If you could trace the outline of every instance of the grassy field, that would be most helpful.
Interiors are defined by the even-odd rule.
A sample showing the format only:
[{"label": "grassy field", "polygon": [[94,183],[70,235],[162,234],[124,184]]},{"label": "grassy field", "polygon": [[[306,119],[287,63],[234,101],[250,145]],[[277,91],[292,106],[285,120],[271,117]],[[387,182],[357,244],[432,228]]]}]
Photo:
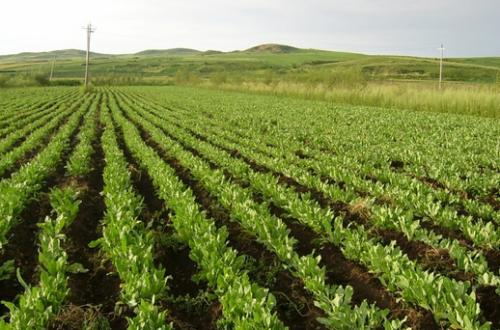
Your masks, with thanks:
[{"label": "grassy field", "polygon": [[[173,79],[179,71],[204,79],[211,79],[216,74],[224,73],[228,79],[235,79],[238,75],[251,79],[269,79],[269,75],[285,76],[289,80],[316,79],[325,82],[329,78],[320,76],[324,72],[359,70],[367,79],[417,79],[421,80],[436,79],[438,75],[438,62],[436,58],[426,58],[391,56],[374,56],[359,54],[296,48],[279,45],[262,45],[247,50],[223,53],[214,51],[201,52],[187,49],[155,50],[144,51],[136,54],[120,55],[93,54],[93,71],[96,76],[123,75],[145,78],[160,77],[166,80]],[[8,56],[0,56],[0,71],[3,75],[23,73],[48,73],[52,60],[56,56],[56,77],[77,79],[82,77],[84,52],[74,50],[67,50],[44,53],[25,53]],[[500,69],[500,58],[453,58],[445,60],[446,72],[446,81],[476,82],[491,83],[497,82]]]},{"label": "grassy field", "polygon": [[[262,45],[243,51],[225,53],[214,51],[202,52],[190,49],[150,50],[128,55],[93,54],[91,71],[94,85],[191,85],[216,89],[235,90],[331,101],[348,104],[426,111],[445,112],[493,117],[500,118],[500,58],[454,58],[445,60],[445,82],[443,91],[437,90],[438,60],[434,58],[426,58],[391,56],[372,56],[359,54],[294,48],[280,45]],[[0,56],[0,86],[79,85],[83,74],[83,52],[74,49],[47,53],[26,53],[9,56]],[[55,79],[50,84],[47,78],[54,55],[56,56]]]},{"label": "grassy field", "polygon": [[220,83],[205,82],[196,85],[214,89],[220,89],[232,91],[240,91],[271,95],[319,100],[324,100],[341,104],[370,106],[388,109],[393,109],[450,113],[500,118],[500,90],[499,86],[451,84],[440,90],[436,88],[434,83],[428,84],[420,82],[369,82],[361,86],[334,86],[321,84],[296,83],[281,81],[267,84],[262,82]]},{"label": "grassy field", "polygon": [[0,90],[0,319],[0,329],[408,329],[500,329],[500,126],[495,118],[344,105],[328,101],[278,95],[265,95],[179,86],[103,86],[84,92],[77,87],[13,88]]}]

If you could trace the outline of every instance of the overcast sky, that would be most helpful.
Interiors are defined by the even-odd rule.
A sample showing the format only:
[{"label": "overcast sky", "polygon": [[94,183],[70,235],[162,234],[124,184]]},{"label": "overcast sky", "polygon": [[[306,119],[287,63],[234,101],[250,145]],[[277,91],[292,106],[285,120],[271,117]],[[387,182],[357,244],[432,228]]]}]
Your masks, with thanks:
[{"label": "overcast sky", "polygon": [[437,56],[440,43],[444,42],[447,56],[500,56],[500,0],[214,0],[92,0],[82,1],[60,0],[8,0],[1,3],[0,30],[0,54],[85,47],[85,36],[82,27],[90,21],[98,29],[93,35],[93,51],[105,53],[129,53],[149,49],[158,49],[178,47],[224,50],[244,49],[262,43],[281,43],[301,47],[348,51],[376,54],[396,54]]}]

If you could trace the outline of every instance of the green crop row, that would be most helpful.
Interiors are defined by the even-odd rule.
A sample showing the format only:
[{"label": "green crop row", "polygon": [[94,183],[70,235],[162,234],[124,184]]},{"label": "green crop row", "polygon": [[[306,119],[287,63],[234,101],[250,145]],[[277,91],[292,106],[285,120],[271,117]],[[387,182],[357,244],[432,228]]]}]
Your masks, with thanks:
[{"label": "green crop row", "polygon": [[62,245],[66,239],[64,231],[75,218],[78,212],[80,202],[77,196],[77,191],[71,187],[63,189],[54,189],[51,193],[51,204],[54,211],[54,217],[47,216],[43,222],[39,223],[40,233],[38,239],[39,247],[38,259],[40,268],[39,281],[36,286],[31,286],[25,283],[18,271],[18,278],[26,291],[21,295],[17,304],[10,302],[3,302],[10,309],[9,322],[0,319],[0,329],[34,329],[45,330],[49,322],[60,309],[69,293],[68,280],[68,273],[82,271],[82,266],[78,264],[69,264],[68,256]]},{"label": "green crop row", "polygon": [[101,111],[101,120],[106,126],[101,140],[106,162],[103,175],[104,181],[104,188],[103,193],[106,206],[106,212],[103,222],[103,237],[92,243],[93,247],[99,246],[111,260],[122,283],[120,294],[124,303],[135,312],[135,317],[128,319],[128,329],[167,329],[171,328],[166,322],[166,313],[160,310],[156,303],[167,291],[167,279],[164,269],[156,267],[153,260],[153,239],[152,234],[143,222],[138,219],[142,204],[141,198],[134,192],[130,175],[123,152],[119,149],[113,124],[106,105],[103,105]]},{"label": "green crop row", "polygon": [[86,116],[87,118],[77,137],[79,142],[75,149],[73,150],[66,166],[68,174],[72,176],[86,176],[92,169],[90,165],[92,156],[95,151],[92,144],[96,138],[97,130],[97,120],[96,113],[101,101],[101,95],[98,95],[96,99],[92,104],[89,112]]}]

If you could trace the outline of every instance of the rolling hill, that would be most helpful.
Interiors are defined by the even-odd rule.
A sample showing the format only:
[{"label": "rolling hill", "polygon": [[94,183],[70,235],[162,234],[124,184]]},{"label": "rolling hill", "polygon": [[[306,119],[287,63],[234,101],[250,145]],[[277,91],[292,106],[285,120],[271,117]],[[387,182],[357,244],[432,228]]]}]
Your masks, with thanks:
[{"label": "rolling hill", "polygon": [[[146,80],[153,83],[166,82],[174,80],[206,80],[214,79],[220,81],[274,81],[278,80],[332,83],[332,77],[339,75],[348,76],[348,79],[421,81],[437,79],[438,74],[438,60],[434,58],[370,55],[312,49],[302,49],[287,45],[273,44],[263,44],[243,50],[230,52],[204,51],[186,48],[160,49],[145,50],[134,54],[111,54],[91,53],[92,76],[99,79]],[[24,53],[0,56],[0,77],[16,77],[20,75],[47,75],[54,57],[56,57],[55,75],[56,79],[78,79],[82,78],[85,51],[68,49],[48,52],[32,53]],[[486,58],[449,58],[445,60],[445,80],[457,82],[494,83],[499,81],[500,69],[500,57],[488,57]]]},{"label": "rolling hill", "polygon": [[298,48],[286,45],[274,44],[261,44],[263,45],[258,45],[245,50],[245,52],[252,53],[260,53],[264,52],[277,53],[288,53],[300,51],[300,49]]},{"label": "rolling hill", "polygon": [[133,55],[146,56],[169,56],[176,55],[180,56],[185,55],[192,55],[202,53],[201,51],[193,49],[185,48],[174,48],[170,49],[156,49],[146,50],[139,52],[138,52]]},{"label": "rolling hill", "polygon": [[[59,59],[68,59],[79,58],[85,56],[86,52],[84,50],[72,49],[66,49],[62,50],[58,50],[45,52],[24,52],[16,54],[4,55],[0,55],[0,62],[9,61],[19,61],[17,62],[38,60],[40,61],[47,60],[51,60],[55,57]],[[106,57],[110,56],[110,55],[93,52],[91,52],[91,56],[96,57]]]}]

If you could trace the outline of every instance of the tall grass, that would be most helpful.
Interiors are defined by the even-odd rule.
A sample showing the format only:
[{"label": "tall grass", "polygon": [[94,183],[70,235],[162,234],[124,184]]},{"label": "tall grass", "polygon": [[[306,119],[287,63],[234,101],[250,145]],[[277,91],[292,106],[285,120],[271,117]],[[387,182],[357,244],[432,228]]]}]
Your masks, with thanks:
[{"label": "tall grass", "polygon": [[371,82],[355,85],[318,83],[318,84],[279,81],[274,83],[254,82],[243,82],[239,84],[229,83],[215,84],[211,82],[204,82],[204,86],[229,90],[247,91],[270,94],[302,97],[306,98],[326,100],[353,105],[360,105],[423,111],[455,113],[500,118],[500,85],[450,84],[439,90],[435,84],[417,82],[413,83],[403,82]]}]

